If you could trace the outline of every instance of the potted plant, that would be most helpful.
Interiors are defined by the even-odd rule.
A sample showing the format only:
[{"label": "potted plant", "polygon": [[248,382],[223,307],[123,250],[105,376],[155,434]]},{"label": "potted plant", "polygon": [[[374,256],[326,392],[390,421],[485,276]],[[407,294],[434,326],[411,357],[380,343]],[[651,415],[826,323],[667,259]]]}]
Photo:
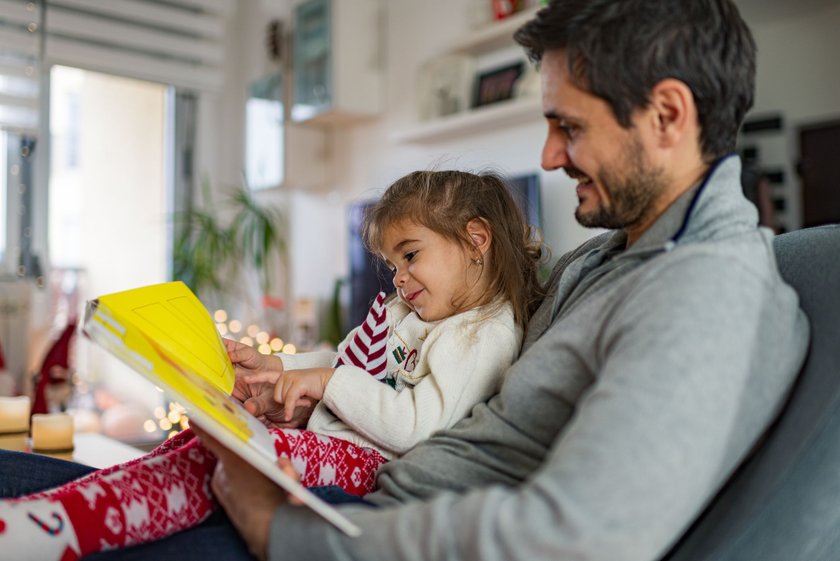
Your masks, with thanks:
[{"label": "potted plant", "polygon": [[[224,207],[216,208],[206,183],[202,186],[205,203],[202,208],[193,208],[175,216],[176,232],[173,253],[173,277],[183,281],[197,294],[211,294],[223,295],[229,292],[234,282],[241,282],[241,274],[247,270],[257,273],[262,298],[271,294],[273,274],[272,266],[283,259],[286,250],[284,233],[285,219],[280,208],[259,204],[246,187],[237,187],[229,193]],[[233,216],[227,222],[223,221],[223,216]]]}]

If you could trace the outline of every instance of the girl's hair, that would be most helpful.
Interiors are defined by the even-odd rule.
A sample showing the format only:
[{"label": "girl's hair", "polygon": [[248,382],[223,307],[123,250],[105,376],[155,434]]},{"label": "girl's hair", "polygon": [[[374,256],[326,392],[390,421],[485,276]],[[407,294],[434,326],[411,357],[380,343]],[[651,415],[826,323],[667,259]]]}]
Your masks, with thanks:
[{"label": "girl's hair", "polygon": [[523,328],[545,293],[538,279],[538,269],[543,257],[543,248],[537,232],[528,226],[521,210],[502,179],[493,173],[476,174],[459,171],[416,171],[399,179],[390,186],[379,201],[367,210],[362,231],[365,243],[375,255],[381,251],[384,232],[388,227],[408,219],[470,250],[474,245],[467,232],[467,225],[471,220],[482,219],[492,232],[492,239],[481,275],[488,274],[488,291],[477,305],[486,305],[501,297],[511,302],[517,323]]}]

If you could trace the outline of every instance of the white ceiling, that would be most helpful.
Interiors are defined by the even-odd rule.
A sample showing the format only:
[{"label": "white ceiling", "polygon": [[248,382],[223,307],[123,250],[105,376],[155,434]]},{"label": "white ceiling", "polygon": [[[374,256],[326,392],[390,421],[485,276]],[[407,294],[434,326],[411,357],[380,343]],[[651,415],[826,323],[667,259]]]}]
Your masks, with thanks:
[{"label": "white ceiling", "polygon": [[840,5],[840,0],[734,0],[739,7],[744,18],[748,22],[764,22],[787,18],[796,15],[826,8],[832,5]]}]

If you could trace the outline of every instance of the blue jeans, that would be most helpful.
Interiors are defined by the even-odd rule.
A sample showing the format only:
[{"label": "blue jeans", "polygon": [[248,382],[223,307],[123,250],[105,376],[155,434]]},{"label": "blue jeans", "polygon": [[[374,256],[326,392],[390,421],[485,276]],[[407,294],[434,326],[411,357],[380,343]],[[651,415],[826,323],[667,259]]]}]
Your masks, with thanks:
[{"label": "blue jeans", "polygon": [[[119,550],[93,554],[84,558],[90,561],[138,561],[170,559],[181,561],[206,561],[210,559],[223,559],[227,561],[253,560],[246,546],[222,510],[219,509],[200,525],[155,542]],[[38,455],[0,450],[0,497],[15,497],[54,487],[81,477],[96,469],[83,465]],[[348,494],[338,487],[330,486],[309,489],[327,502],[333,504],[353,503],[370,504],[359,497]]]}]

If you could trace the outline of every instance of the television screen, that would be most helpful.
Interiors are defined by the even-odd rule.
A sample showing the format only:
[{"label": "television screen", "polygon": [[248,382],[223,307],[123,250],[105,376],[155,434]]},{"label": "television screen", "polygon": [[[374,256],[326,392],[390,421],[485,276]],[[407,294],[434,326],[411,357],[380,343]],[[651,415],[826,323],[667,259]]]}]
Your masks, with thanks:
[{"label": "television screen", "polygon": [[349,253],[349,294],[350,300],[347,321],[345,332],[359,325],[364,321],[370,306],[378,292],[383,291],[390,294],[394,289],[390,274],[382,261],[368,251],[363,242],[361,233],[364,216],[367,209],[377,201],[364,201],[351,204],[348,210],[349,235],[348,239]]},{"label": "television screen", "polygon": [[514,197],[517,201],[522,209],[529,224],[540,230],[542,229],[541,202],[539,176],[535,174],[528,174],[507,178],[506,181]]}]

